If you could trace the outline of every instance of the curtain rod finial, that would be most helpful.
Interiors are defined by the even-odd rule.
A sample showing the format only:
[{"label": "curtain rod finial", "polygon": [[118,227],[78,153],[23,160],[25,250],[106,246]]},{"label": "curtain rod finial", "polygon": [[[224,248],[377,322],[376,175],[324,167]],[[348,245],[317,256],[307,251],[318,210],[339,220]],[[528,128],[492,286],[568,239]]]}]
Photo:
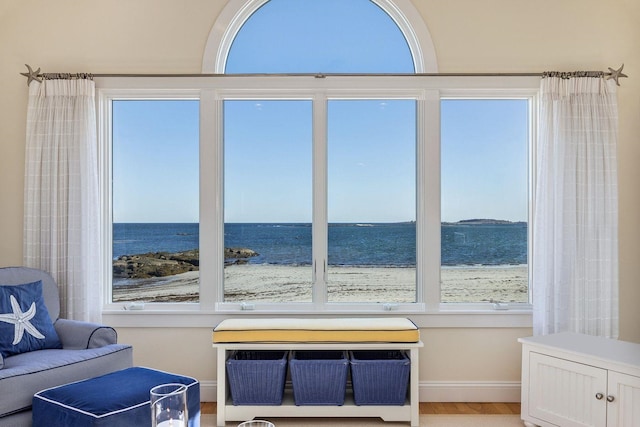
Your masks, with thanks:
[{"label": "curtain rod finial", "polygon": [[607,79],[614,79],[617,85],[620,86],[618,79],[621,78],[628,77],[626,74],[622,73],[622,72],[624,65],[623,63],[620,68],[616,70],[615,70],[610,67],[608,67],[609,71],[610,71],[610,75],[607,76]]},{"label": "curtain rod finial", "polygon": [[40,77],[39,76],[40,72],[40,68],[39,68],[35,71],[33,71],[31,67],[27,64],[24,65],[28,68],[28,72],[20,73],[22,75],[26,77],[27,77],[27,86],[29,86],[31,82],[35,80],[35,81],[42,82],[42,78]]}]

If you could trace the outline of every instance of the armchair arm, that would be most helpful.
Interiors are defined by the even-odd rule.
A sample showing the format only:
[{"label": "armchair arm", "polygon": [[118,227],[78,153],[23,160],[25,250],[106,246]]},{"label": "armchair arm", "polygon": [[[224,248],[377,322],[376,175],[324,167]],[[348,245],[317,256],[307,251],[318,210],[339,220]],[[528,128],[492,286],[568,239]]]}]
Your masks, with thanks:
[{"label": "armchair arm", "polygon": [[62,343],[64,349],[81,349],[98,348],[107,345],[117,343],[117,333],[113,328],[104,325],[80,321],[59,318],[54,325],[56,331]]}]

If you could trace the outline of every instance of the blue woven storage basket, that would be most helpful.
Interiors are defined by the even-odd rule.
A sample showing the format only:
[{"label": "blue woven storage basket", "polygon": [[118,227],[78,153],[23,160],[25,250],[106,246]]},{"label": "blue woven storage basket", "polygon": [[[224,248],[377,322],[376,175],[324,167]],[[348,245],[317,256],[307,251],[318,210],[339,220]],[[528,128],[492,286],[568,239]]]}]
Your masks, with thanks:
[{"label": "blue woven storage basket", "polygon": [[286,375],[288,351],[236,351],[226,362],[226,368],[233,405],[280,405],[282,401]]},{"label": "blue woven storage basket", "polygon": [[344,403],[349,362],[346,351],[294,351],[289,364],[293,390],[295,405],[343,405]]},{"label": "blue woven storage basket", "polygon": [[411,362],[403,352],[395,350],[390,351],[380,350],[370,351],[350,351],[351,374],[355,405],[393,405],[400,406],[405,404],[409,378]]}]

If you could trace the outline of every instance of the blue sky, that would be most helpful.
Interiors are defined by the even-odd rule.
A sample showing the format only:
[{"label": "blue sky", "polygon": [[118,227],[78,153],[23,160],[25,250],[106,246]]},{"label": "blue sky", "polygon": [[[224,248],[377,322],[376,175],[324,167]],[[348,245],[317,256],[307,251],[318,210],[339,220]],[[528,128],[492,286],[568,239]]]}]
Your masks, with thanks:
[{"label": "blue sky", "polygon": [[[330,222],[394,222],[415,220],[415,102],[406,100],[335,100],[328,103],[328,213]],[[310,101],[226,101],[225,109],[225,221],[230,222],[311,222],[312,208],[312,130]]]},{"label": "blue sky", "polygon": [[[397,26],[382,10],[367,0],[272,0],[248,19],[232,46],[226,69],[227,73],[342,72],[414,72],[410,52]],[[415,220],[415,102],[407,100],[334,101],[329,102],[328,137],[328,213],[330,222],[389,222]],[[311,101],[255,101],[226,101],[225,106],[225,222],[310,222],[312,209]],[[118,101],[114,103],[113,154],[114,222],[198,222],[198,101]],[[490,218],[527,221],[527,103],[523,100],[443,100],[442,105],[442,221],[454,221],[471,218]]]},{"label": "blue sky", "polygon": [[198,154],[199,122],[199,101],[115,101],[113,107],[113,222],[198,222],[199,172]]},{"label": "blue sky", "polygon": [[528,101],[521,100],[442,100],[441,106],[441,208],[443,221],[454,221],[473,218],[489,218],[516,221],[527,221],[528,207],[527,185],[528,181]]},{"label": "blue sky", "polygon": [[235,38],[226,65],[226,73],[290,73],[345,72],[412,73],[414,68],[409,48],[400,30],[384,11],[368,0],[271,0],[252,15]]}]

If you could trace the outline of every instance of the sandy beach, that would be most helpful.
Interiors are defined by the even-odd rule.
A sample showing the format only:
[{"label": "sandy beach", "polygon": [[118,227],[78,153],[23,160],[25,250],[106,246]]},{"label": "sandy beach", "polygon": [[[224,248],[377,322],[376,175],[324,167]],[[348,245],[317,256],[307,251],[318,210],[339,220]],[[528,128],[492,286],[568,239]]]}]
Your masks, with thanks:
[{"label": "sandy beach", "polygon": [[[245,264],[225,266],[225,300],[229,302],[242,301],[265,302],[311,302],[311,266],[262,265]],[[527,302],[527,266],[495,266],[486,267],[457,266],[441,268],[442,302],[487,302],[491,300],[503,302]],[[329,269],[328,280],[329,302],[357,301],[362,302],[414,302],[415,268],[351,267],[334,267]],[[198,271],[193,271],[162,278],[127,280],[127,286],[114,286],[113,301],[176,302],[198,302]]]}]

